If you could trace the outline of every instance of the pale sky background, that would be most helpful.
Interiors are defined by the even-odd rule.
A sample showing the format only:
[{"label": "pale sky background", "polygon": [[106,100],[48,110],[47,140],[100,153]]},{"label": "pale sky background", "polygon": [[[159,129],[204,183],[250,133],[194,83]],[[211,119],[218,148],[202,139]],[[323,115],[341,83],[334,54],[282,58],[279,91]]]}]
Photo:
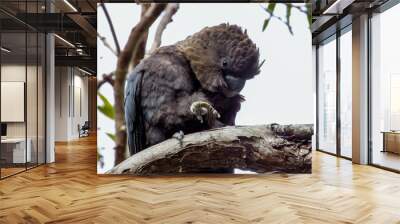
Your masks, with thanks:
[{"label": "pale sky background", "polygon": [[[173,18],[173,22],[169,24],[163,35],[162,46],[173,44],[200,30],[206,26],[212,26],[227,22],[246,28],[250,37],[260,49],[260,60],[266,59],[260,74],[253,79],[248,81],[241,93],[246,99],[237,115],[236,124],[244,125],[276,123],[283,124],[312,124],[314,120],[314,114],[311,35],[306,15],[293,8],[291,20],[294,36],[290,34],[285,24],[275,19],[271,20],[266,31],[262,32],[262,26],[267,14],[258,3],[226,3],[222,4],[210,3],[181,3],[180,8]],[[140,20],[140,6],[132,3],[108,3],[106,5],[114,24],[121,48],[125,45],[132,27]],[[105,158],[105,167],[97,170],[101,173],[113,167],[114,153],[113,149],[114,144],[104,133],[114,131],[113,122],[98,112],[98,146]],[[97,48],[98,61],[98,74],[100,79],[103,74],[115,70],[116,64],[116,57],[98,40]],[[108,42],[112,44],[112,36],[103,12],[99,7],[97,28],[99,33],[107,38]],[[105,84],[99,91],[112,101],[113,96],[111,86]],[[148,47],[150,49],[158,21],[150,28]],[[276,9],[276,14],[284,18],[286,6],[278,5]]]}]

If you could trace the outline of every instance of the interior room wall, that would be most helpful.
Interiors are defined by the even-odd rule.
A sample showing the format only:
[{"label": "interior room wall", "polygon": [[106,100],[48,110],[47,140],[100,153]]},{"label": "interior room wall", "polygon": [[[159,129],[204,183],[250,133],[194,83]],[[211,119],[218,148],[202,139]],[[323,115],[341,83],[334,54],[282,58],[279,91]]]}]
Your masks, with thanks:
[{"label": "interior room wall", "polygon": [[55,141],[68,141],[68,121],[69,113],[68,109],[69,105],[68,101],[69,99],[68,92],[69,94],[69,82],[70,84],[69,68],[67,67],[55,67],[55,87],[56,85],[55,92],[55,122],[56,126],[55,131]]},{"label": "interior room wall", "polygon": [[79,138],[78,125],[82,126],[86,120],[88,122],[88,77],[78,69],[73,67],[56,67],[56,78],[55,86],[56,84],[55,99],[55,122],[56,126],[55,141],[70,141]]},{"label": "interior room wall", "polygon": [[[14,81],[25,82],[25,78],[26,70],[25,63],[24,65],[18,64],[3,64],[2,67],[2,73],[1,81],[4,82]],[[7,122],[7,137],[25,137],[25,122]],[[28,76],[27,100],[28,104],[27,107],[34,108],[38,106],[32,102],[36,102],[37,97],[36,92],[36,88],[31,88],[32,86],[36,86],[36,80],[32,79]],[[27,113],[27,118],[28,122],[36,119],[36,113]],[[36,73],[36,67],[27,65],[27,70],[28,74]],[[32,133],[34,131],[33,128],[36,130],[36,125],[28,125],[28,133]],[[6,109],[5,107],[1,110]]]},{"label": "interior room wall", "polygon": [[74,69],[74,79],[73,86],[74,86],[73,90],[74,97],[73,95],[74,101],[73,116],[72,123],[71,127],[72,127],[71,133],[73,137],[74,138],[78,137],[79,133],[78,132],[78,125],[82,126],[85,122],[86,121],[88,121],[88,77],[86,76],[82,76],[82,73],[78,70]]}]

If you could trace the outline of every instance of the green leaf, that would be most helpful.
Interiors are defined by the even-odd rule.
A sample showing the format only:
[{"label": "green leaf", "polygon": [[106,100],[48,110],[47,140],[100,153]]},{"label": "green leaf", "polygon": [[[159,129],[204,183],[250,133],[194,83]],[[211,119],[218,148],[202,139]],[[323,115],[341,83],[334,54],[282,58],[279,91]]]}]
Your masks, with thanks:
[{"label": "green leaf", "polygon": [[306,5],[307,11],[307,16],[309,24],[309,27],[311,27],[312,21],[312,7],[311,3],[307,3]]},{"label": "green leaf", "polygon": [[107,117],[113,120],[115,119],[115,112],[114,108],[107,98],[103,95],[100,93],[98,93],[98,94],[100,98],[103,102],[103,105],[99,106],[97,106],[98,110],[102,113]]},{"label": "green leaf", "polygon": [[269,3],[267,8],[264,9],[272,15],[275,9],[276,5],[276,3]]},{"label": "green leaf", "polygon": [[265,19],[262,29],[262,31],[266,31],[265,30],[267,27],[269,23],[270,19]]},{"label": "green leaf", "polygon": [[105,134],[115,142],[116,141],[116,137],[115,134],[109,133],[107,133]]},{"label": "green leaf", "polygon": [[287,3],[289,4],[286,4],[286,21],[289,31],[291,34],[292,35],[293,35],[292,26],[291,28],[290,20],[292,8],[292,4],[291,3]]},{"label": "green leaf", "polygon": [[290,18],[292,9],[292,5],[293,4],[290,3],[286,4],[286,20],[288,23],[289,25],[290,23]]},{"label": "green leaf", "polygon": [[265,10],[265,11],[269,13],[270,17],[267,19],[265,19],[263,24],[262,31],[265,31],[269,23],[271,18],[273,15],[276,5],[276,3],[269,3],[267,7],[263,9]]}]

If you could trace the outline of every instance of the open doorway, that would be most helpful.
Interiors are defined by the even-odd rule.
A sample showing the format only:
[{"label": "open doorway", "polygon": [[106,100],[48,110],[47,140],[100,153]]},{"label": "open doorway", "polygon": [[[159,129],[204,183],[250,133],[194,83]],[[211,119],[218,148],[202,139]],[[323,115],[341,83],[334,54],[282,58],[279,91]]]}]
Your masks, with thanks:
[{"label": "open doorway", "polygon": [[55,82],[56,86],[55,91],[55,139],[56,143],[61,143],[76,140],[80,138],[87,137],[96,132],[96,114],[92,112],[96,110],[96,78],[87,71],[78,67],[56,67],[55,72]]}]

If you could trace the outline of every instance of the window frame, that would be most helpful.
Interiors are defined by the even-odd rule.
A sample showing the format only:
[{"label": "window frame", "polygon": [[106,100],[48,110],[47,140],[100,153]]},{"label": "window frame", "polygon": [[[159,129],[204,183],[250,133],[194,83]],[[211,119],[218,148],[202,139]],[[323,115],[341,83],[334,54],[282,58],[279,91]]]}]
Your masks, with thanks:
[{"label": "window frame", "polygon": [[372,66],[373,62],[372,60],[374,51],[372,51],[373,47],[373,36],[372,31],[373,33],[372,20],[375,14],[381,14],[390,9],[400,4],[400,0],[388,0],[379,6],[375,8],[371,9],[367,11],[368,15],[368,29],[367,33],[368,45],[368,66],[367,70],[368,74],[367,73],[368,79],[368,123],[367,127],[368,135],[368,165],[379,168],[385,170],[397,173],[400,173],[400,170],[381,165],[373,162],[373,131],[372,122],[373,118],[372,107],[373,104],[372,99],[373,90],[372,85],[372,75],[373,77],[372,70],[373,70]]},{"label": "window frame", "polygon": [[[27,171],[34,168],[38,167],[47,163],[47,109],[47,80],[47,44],[48,42],[47,37],[47,33],[39,30],[16,18],[12,18],[19,22],[24,26],[23,30],[13,31],[4,31],[0,29],[0,44],[1,46],[2,37],[1,39],[3,33],[23,33],[25,36],[25,72],[24,115],[24,125],[25,133],[24,137],[25,141],[25,166],[23,170],[4,176],[3,175],[1,165],[0,168],[0,180],[3,180],[7,178]],[[27,77],[28,73],[27,69],[28,63],[28,33],[34,34],[36,37],[36,58],[35,62],[36,66],[36,120],[36,136],[33,137],[37,139],[36,152],[36,160],[34,164],[28,167],[27,156],[27,151],[28,143],[27,145],[28,134],[27,127],[28,129],[27,106],[27,84],[28,80]],[[38,77],[39,73],[38,69],[39,63],[39,42],[41,40],[43,49],[41,49],[42,55],[44,61],[42,71],[42,79],[44,91],[41,95],[45,97],[42,100],[43,105],[42,106],[44,110],[43,113],[43,117],[39,117],[39,97],[38,99],[39,86]],[[39,136],[39,118],[44,125],[43,136],[43,146],[42,153],[43,161],[39,163],[39,146],[38,142]],[[1,52],[0,54],[0,83],[1,81],[1,69],[3,65],[2,62],[3,62]],[[30,2],[37,3],[36,9],[38,13],[38,4],[43,1],[35,0]],[[27,2],[29,1],[25,0],[21,3],[25,3],[25,12],[27,13]],[[0,5],[0,12],[8,14],[6,10],[2,9]],[[39,34],[43,34],[41,39],[39,41]],[[0,145],[0,159],[1,157],[1,143]],[[48,8],[47,6],[45,10],[47,12]],[[0,124],[1,122],[1,114],[0,116]],[[0,90],[2,89],[0,84]],[[1,105],[0,103],[0,111],[1,109]],[[1,29],[1,22],[0,27]],[[1,103],[1,96],[0,102]]]},{"label": "window frame", "polygon": [[[341,61],[340,48],[341,36],[352,30],[352,23],[350,23],[339,29],[334,33],[324,39],[320,40],[316,45],[315,59],[316,69],[315,67],[316,75],[316,122],[316,151],[325,153],[341,158],[348,160],[352,160],[353,158],[342,155],[341,150],[341,107],[340,109],[341,101],[341,88],[340,90],[341,82],[341,70],[340,59]],[[336,103],[336,152],[334,153],[325,150],[320,148],[319,138],[320,133],[319,126],[320,119],[319,114],[320,110],[319,105],[320,96],[319,91],[320,80],[319,67],[319,49],[321,45],[331,41],[336,41]]]}]

